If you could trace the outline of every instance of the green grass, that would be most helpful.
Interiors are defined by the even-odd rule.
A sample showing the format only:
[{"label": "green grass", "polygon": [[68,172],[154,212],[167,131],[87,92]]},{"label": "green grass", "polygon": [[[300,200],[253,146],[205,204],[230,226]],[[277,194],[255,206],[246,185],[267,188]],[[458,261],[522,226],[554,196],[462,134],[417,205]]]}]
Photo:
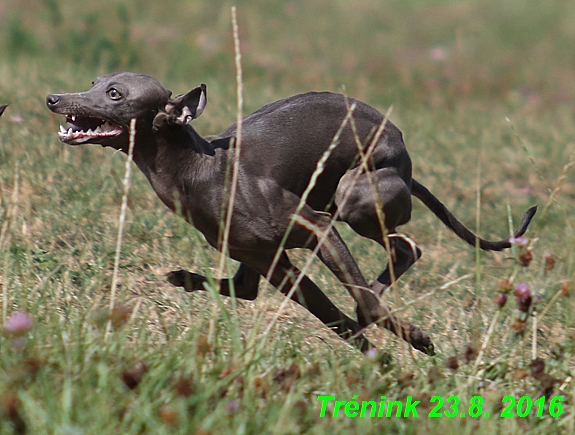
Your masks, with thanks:
[{"label": "green grass", "polygon": [[[247,1],[237,2],[242,50],[246,113],[274,99],[309,90],[343,91],[386,111],[393,105],[391,119],[401,128],[414,163],[414,177],[436,194],[471,229],[479,216],[481,236],[504,238],[529,205],[541,206],[529,232],[533,259],[528,268],[517,265],[518,252],[477,254],[449,232],[415,199],[413,220],[402,229],[416,240],[425,254],[388,294],[395,308],[407,305],[401,315],[430,332],[439,354],[434,358],[412,353],[390,333],[372,327],[368,334],[382,352],[368,359],[346,345],[300,307],[290,304],[268,336],[261,335],[283,298],[265,283],[255,302],[220,300],[207,293],[186,294],[166,284],[164,273],[179,268],[216,275],[220,257],[193,228],[166,210],[139,171],[133,177],[119,271],[118,308],[112,315],[114,327],[106,333],[124,171],[124,156],[95,146],[69,148],[57,141],[58,120],[44,106],[47,93],[86,89],[95,76],[122,68],[153,74],[177,94],[207,83],[210,105],[194,126],[203,134],[215,133],[235,121],[236,93],[230,3],[221,1],[78,2],[49,0],[39,3],[7,1],[0,11],[0,104],[11,104],[0,120],[0,306],[3,323],[17,309],[29,312],[35,324],[21,340],[7,334],[0,336],[0,434],[198,434],[391,433],[414,434],[572,433],[575,427],[573,374],[575,345],[574,295],[554,297],[562,287],[575,293],[574,176],[575,126],[573,122],[575,63],[573,56],[575,7],[567,0],[503,3],[492,0],[468,1]],[[339,400],[404,400],[408,395],[420,401],[418,418],[321,417],[319,395],[334,395]],[[531,369],[533,319],[527,318],[523,340],[512,326],[518,315],[513,295],[499,314],[494,301],[505,279],[526,283],[539,295],[537,327],[537,357],[545,362],[545,376]],[[503,396],[539,398],[547,390],[548,396],[564,395],[562,416],[500,418]],[[340,230],[368,280],[380,273],[387,257],[379,247],[341,226]],[[481,395],[490,418],[428,418],[434,395],[460,397],[459,411],[468,412],[472,396]],[[341,285],[315,260],[310,275],[350,316],[355,308]],[[486,342],[485,364],[475,368],[463,358],[468,344],[477,350]],[[296,264],[304,264],[309,253],[299,250],[292,255]],[[545,255],[554,253],[555,268],[545,271]],[[458,370],[445,366],[452,355],[458,357]],[[452,284],[467,273],[472,277]]]}]

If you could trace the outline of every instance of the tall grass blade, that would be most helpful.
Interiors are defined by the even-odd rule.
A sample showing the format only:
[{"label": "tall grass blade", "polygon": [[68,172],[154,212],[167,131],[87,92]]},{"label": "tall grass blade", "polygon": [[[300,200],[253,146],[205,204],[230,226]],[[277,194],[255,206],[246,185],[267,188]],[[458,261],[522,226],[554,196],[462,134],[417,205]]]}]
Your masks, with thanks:
[{"label": "tall grass blade", "polygon": [[[118,279],[119,267],[123,237],[126,216],[128,204],[128,197],[130,188],[132,173],[132,165],[136,131],[136,119],[131,119],[130,126],[129,146],[125,164],[125,172],[123,184],[124,189],[119,219],[118,232],[115,252],[114,265],[110,295],[110,300],[109,307],[111,313],[116,303]],[[111,331],[111,320],[109,320],[107,326],[107,332]]]}]

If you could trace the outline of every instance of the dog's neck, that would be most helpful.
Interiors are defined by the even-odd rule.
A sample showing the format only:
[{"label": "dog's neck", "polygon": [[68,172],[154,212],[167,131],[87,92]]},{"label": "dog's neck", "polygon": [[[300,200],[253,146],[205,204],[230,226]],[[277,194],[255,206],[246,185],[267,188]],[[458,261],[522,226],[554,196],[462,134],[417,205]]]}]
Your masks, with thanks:
[{"label": "dog's neck", "polygon": [[190,126],[175,126],[158,132],[146,131],[140,131],[137,135],[133,158],[134,162],[144,174],[159,197],[169,208],[175,211],[182,207],[182,212],[190,211],[194,198],[198,189],[222,189],[219,185],[221,162],[225,162],[228,151],[227,146],[228,140],[218,140],[210,143],[200,135]]}]

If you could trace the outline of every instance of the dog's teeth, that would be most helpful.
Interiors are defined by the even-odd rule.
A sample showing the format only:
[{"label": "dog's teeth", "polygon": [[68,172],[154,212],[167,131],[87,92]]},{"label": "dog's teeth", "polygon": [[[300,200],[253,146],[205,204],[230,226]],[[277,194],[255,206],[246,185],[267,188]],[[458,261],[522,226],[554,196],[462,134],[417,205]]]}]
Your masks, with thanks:
[{"label": "dog's teeth", "polygon": [[71,118],[74,123],[76,120],[76,115],[72,115]]},{"label": "dog's teeth", "polygon": [[61,125],[60,126],[60,132],[62,133],[66,133],[66,129]]},{"label": "dog's teeth", "polygon": [[94,133],[98,134],[102,132],[101,126],[98,126],[94,131]]},{"label": "dog's teeth", "polygon": [[74,130],[70,127],[67,132],[68,135],[72,135],[73,131]]}]

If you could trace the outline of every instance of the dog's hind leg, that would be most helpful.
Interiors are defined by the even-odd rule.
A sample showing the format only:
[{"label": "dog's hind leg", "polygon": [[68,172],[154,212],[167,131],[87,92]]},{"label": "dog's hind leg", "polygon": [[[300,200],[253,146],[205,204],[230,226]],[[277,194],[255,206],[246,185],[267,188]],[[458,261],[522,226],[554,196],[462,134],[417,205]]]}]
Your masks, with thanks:
[{"label": "dog's hind leg", "polygon": [[[362,170],[358,168],[344,175],[339,184],[335,201],[340,214],[339,219],[346,222],[359,234],[376,241],[390,251],[390,264],[368,289],[378,298],[389,285],[400,276],[420,257],[421,252],[409,238],[398,234],[389,234],[388,232],[409,221],[411,214],[411,196],[410,189],[404,180],[391,168],[384,168],[368,173],[357,173]],[[412,344],[416,349],[433,354],[433,346],[428,335],[420,329],[389,314],[389,308],[380,303],[380,318],[384,319],[376,322]],[[370,324],[375,318],[358,303],[357,315],[360,324]]]},{"label": "dog's hind leg", "polygon": [[382,302],[377,294],[370,288],[342,238],[331,223],[331,219],[323,214],[317,213],[305,206],[301,214],[307,231],[309,231],[308,237],[315,237],[315,242],[307,244],[310,249],[319,245],[318,252],[318,257],[336,276],[346,288],[357,304],[358,325],[365,327],[373,323],[382,326],[408,342],[416,349],[428,354],[434,354],[433,345],[428,335],[417,327],[392,315],[389,308]]},{"label": "dog's hind leg", "polygon": [[374,240],[388,251],[389,257],[388,266],[370,286],[380,297],[385,290],[414,264],[421,256],[421,251],[412,240],[402,234],[395,233],[395,228],[408,222],[411,216],[411,193],[407,183],[391,169],[385,168],[371,172],[359,174],[351,170],[341,181],[337,192],[336,203],[340,209],[340,220],[347,222],[354,231],[363,236]]},{"label": "dog's hind leg", "polygon": [[[246,300],[254,300],[257,296],[260,277],[260,273],[254,270],[245,264],[241,263],[233,279],[224,279],[218,280],[220,285],[220,294],[224,296],[230,296],[233,288],[234,295],[238,298]],[[183,270],[171,271],[166,275],[169,282],[176,287],[183,287],[186,291],[191,292],[199,290],[205,290],[204,283],[208,281],[204,276]]]},{"label": "dog's hind leg", "polygon": [[385,290],[413,265],[421,256],[421,251],[411,239],[403,234],[399,233],[387,234],[388,245],[382,237],[381,245],[388,250],[389,260],[388,265],[382,273],[371,283],[371,287],[377,294],[381,296]]}]

